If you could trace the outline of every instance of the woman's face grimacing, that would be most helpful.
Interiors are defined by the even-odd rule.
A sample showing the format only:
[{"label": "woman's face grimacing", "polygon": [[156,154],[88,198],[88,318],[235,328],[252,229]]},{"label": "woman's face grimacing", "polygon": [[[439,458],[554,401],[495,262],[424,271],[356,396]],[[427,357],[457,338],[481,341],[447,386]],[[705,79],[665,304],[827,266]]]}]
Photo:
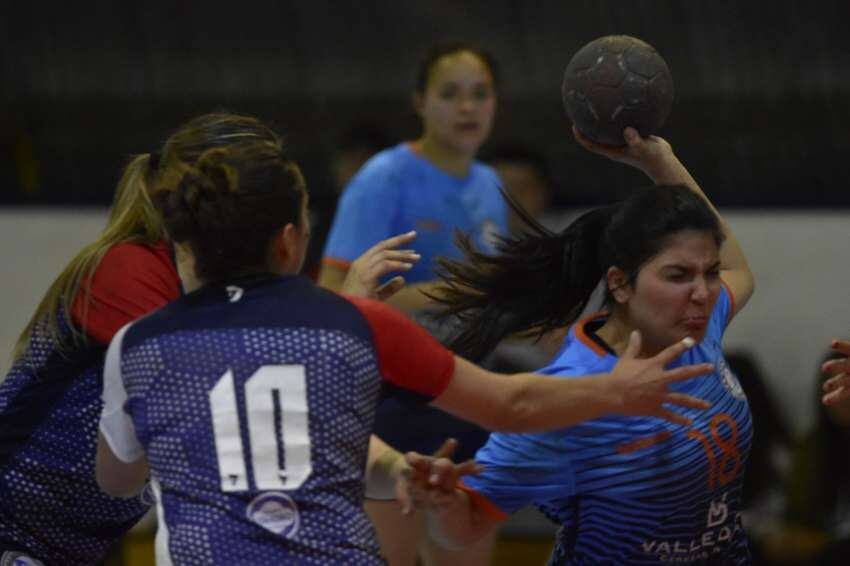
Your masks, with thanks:
[{"label": "woman's face grimacing", "polygon": [[496,96],[494,79],[488,66],[480,57],[469,51],[460,51],[443,56],[432,65],[425,90],[415,95],[415,108],[423,121],[424,135],[431,138],[441,145],[464,154],[474,155],[490,134],[496,107]]},{"label": "woman's face grimacing", "polygon": [[670,236],[665,247],[655,256],[641,267],[633,283],[615,288],[611,283],[611,274],[609,270],[609,286],[619,309],[631,326],[641,332],[644,355],[651,355],[688,336],[698,343],[705,337],[709,321],[721,288],[719,250],[712,233],[693,230],[686,230]]}]

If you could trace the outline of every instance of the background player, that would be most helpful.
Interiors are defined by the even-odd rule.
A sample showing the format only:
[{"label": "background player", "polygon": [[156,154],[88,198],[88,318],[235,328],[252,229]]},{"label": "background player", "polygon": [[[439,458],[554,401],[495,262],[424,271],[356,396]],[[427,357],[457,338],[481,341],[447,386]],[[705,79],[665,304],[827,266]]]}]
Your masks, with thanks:
[{"label": "background player", "polygon": [[278,143],[262,142],[212,150],[156,194],[167,230],[175,245],[181,277],[188,294],[146,318],[124,327],[114,338],[107,355],[97,468],[98,482],[113,495],[132,495],[143,489],[150,469],[159,510],[158,559],[163,564],[199,559],[206,563],[262,563],[270,560],[381,563],[372,528],[362,509],[364,463],[379,388],[384,383],[491,428],[525,430],[567,425],[608,412],[648,414],[685,422],[660,404],[667,402],[704,409],[705,405],[692,397],[664,393],[665,384],[707,371],[704,365],[667,372],[660,368],[687,347],[680,343],[650,360],[628,359],[610,375],[571,382],[529,375],[499,376],[456,358],[396,310],[366,299],[346,299],[315,287],[305,278],[291,276],[302,266],[309,232],[306,189],[297,165],[286,157]]},{"label": "background player", "polygon": [[[740,496],[744,467],[752,435],[747,399],[723,357],[720,340],[730,320],[746,304],[753,290],[753,275],[736,240],[664,140],[654,137],[643,139],[630,127],[625,133],[629,146],[624,150],[608,149],[580,139],[586,147],[643,169],[656,183],[680,183],[637,191],[621,203],[589,211],[558,235],[537,226],[533,234],[506,242],[497,258],[469,250],[470,264],[447,262],[449,290],[445,300],[450,312],[462,314],[465,325],[456,343],[465,351],[485,353],[502,337],[514,332],[546,329],[573,321],[583,309],[600,278],[606,285],[609,311],[589,316],[572,326],[563,350],[542,372],[568,378],[611,367],[623,355],[649,356],[688,335],[700,343],[672,364],[710,362],[715,374],[677,385],[677,390],[710,399],[712,408],[695,416],[691,428],[674,430],[662,422],[638,418],[607,417],[546,434],[494,434],[475,457],[485,470],[428,513],[432,532],[447,544],[464,544],[494,529],[509,513],[533,503],[561,525],[552,564],[658,564],[671,562],[749,564],[749,553],[740,522]],[[627,339],[636,329],[644,338],[639,349]]]},{"label": "background player", "polygon": [[[423,259],[405,275],[408,285],[389,302],[407,313],[417,313],[430,302],[422,292],[434,288],[436,257],[461,257],[453,242],[456,228],[471,234],[481,249],[494,250],[495,236],[507,233],[507,208],[498,190],[499,180],[492,168],[476,160],[477,153],[490,134],[496,110],[499,71],[493,58],[479,47],[467,42],[450,42],[432,46],[417,69],[413,104],[422,124],[422,135],[414,141],[402,143],[377,154],[357,173],[342,195],[326,246],[319,284],[337,290],[351,261],[378,240],[413,229],[418,233],[416,248]],[[459,458],[469,458],[486,439],[486,431],[431,408],[406,403],[398,399],[388,399],[379,406],[375,433],[399,450],[430,453],[448,436],[460,440]],[[393,566],[413,566],[425,531],[421,517],[402,518],[395,503],[369,502],[366,508],[376,526],[383,549]],[[450,565],[459,561],[470,566],[488,563],[492,539],[458,555],[446,552],[434,544],[423,547],[427,563]]]}]

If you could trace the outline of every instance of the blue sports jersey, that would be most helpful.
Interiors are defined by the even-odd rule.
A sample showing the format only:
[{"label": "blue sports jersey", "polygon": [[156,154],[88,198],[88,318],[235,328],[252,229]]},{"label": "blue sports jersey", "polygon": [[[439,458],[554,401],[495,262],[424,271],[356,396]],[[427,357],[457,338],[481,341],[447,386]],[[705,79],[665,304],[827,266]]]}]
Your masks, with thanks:
[{"label": "blue sports jersey", "polygon": [[380,240],[412,230],[418,231],[413,246],[422,258],[404,275],[409,284],[435,280],[436,257],[460,258],[460,253],[454,243],[455,230],[459,229],[471,236],[478,249],[487,252],[495,252],[496,236],[507,234],[507,207],[498,189],[500,183],[494,169],[477,161],[473,163],[467,176],[460,178],[449,175],[413,152],[407,142],[378,153],[369,160],[350,182],[343,193],[324,251],[325,261],[349,264]]},{"label": "blue sports jersey", "polygon": [[[26,354],[16,361],[0,385],[0,564],[5,564],[4,550],[20,552],[49,565],[99,565],[109,548],[150,508],[150,499],[140,497],[125,499],[109,497],[97,486],[94,473],[98,423],[101,411],[102,373],[106,345],[97,341],[98,336],[108,340],[121,325],[178,295],[178,278],[170,258],[170,248],[164,245],[119,244],[110,249],[97,269],[91,289],[91,303],[85,323],[75,322],[91,339],[59,352],[43,321],[32,332]],[[61,330],[67,338],[70,330],[63,323]],[[58,320],[65,321],[60,311]]]},{"label": "blue sports jersey", "polygon": [[[551,564],[750,564],[749,551],[740,521],[742,479],[753,430],[746,396],[723,357],[720,344],[731,309],[731,298],[724,286],[712,315],[704,340],[673,363],[672,367],[706,362],[715,365],[715,374],[678,383],[671,388],[712,402],[707,411],[684,411],[694,422],[687,428],[654,418],[606,416],[563,430],[540,434],[493,434],[475,458],[484,466],[483,474],[466,479],[466,485],[496,506],[490,511],[502,516],[532,503],[561,526]],[[569,377],[611,371],[618,359],[587,335],[587,326],[605,315],[597,315],[573,325],[561,353],[541,373]]]},{"label": "blue sports jersey", "polygon": [[157,498],[160,526],[157,536],[157,561],[161,564],[382,564],[374,531],[362,508],[367,448],[379,392],[383,384],[408,390],[426,401],[441,393],[453,373],[454,357],[420,328],[389,307],[363,299],[347,299],[317,287],[303,277],[266,276],[198,290],[122,330],[113,341],[107,357],[101,430],[114,453],[125,462],[146,455]]}]

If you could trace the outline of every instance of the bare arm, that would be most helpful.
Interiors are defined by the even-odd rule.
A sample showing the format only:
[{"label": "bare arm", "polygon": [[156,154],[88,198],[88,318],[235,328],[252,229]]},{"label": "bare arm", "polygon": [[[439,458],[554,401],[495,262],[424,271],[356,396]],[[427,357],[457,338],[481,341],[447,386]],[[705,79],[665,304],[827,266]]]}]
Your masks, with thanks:
[{"label": "bare arm", "polygon": [[396,498],[396,482],[409,468],[403,455],[388,445],[373,434],[370,438],[366,472],[366,488],[365,497],[372,499],[392,500]]},{"label": "bare arm", "polygon": [[144,456],[133,462],[124,462],[115,455],[102,433],[99,432],[96,457],[96,480],[101,489],[110,496],[128,498],[138,495],[143,489],[148,481],[149,473],[147,462]]},{"label": "bare arm", "polygon": [[527,373],[510,376],[487,371],[457,356],[453,376],[443,393],[432,401],[433,405],[456,416],[472,421],[489,430],[516,432],[537,431],[565,427],[609,414],[654,416],[682,424],[690,424],[689,419],[664,407],[665,402],[687,408],[704,409],[710,406],[705,402],[690,396],[668,391],[667,386],[672,383],[711,373],[714,368],[708,364],[682,367],[668,371],[663,368],[694,344],[689,338],[671,346],[652,358],[639,359],[635,356],[640,350],[640,337],[634,332],[625,353],[610,374],[570,379],[556,378]]},{"label": "bare arm", "polygon": [[678,159],[667,141],[657,136],[641,137],[637,131],[632,128],[626,128],[623,135],[628,145],[624,148],[614,148],[594,143],[583,136],[574,127],[574,134],[578,142],[589,151],[605,156],[610,159],[630,165],[644,172],[657,185],[684,185],[702,197],[717,216],[724,232],[725,240],[720,251],[721,276],[734,295],[736,313],[741,311],[753,293],[755,284],[754,276],[749,266],[747,259],[734,234],[690,173]]}]

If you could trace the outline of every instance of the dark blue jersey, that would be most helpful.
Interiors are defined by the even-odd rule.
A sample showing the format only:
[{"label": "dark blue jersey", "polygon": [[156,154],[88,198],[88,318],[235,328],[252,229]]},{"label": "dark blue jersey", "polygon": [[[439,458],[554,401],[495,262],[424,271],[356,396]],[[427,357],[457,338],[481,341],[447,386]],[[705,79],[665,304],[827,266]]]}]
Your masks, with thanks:
[{"label": "dark blue jersey", "polygon": [[157,547],[158,564],[382,564],[371,524],[362,510],[367,449],[378,397],[383,384],[407,390],[427,401],[441,393],[454,370],[453,356],[426,333],[391,308],[369,300],[349,300],[315,286],[305,278],[268,276],[221,285],[210,285],[123,329],[112,343],[107,360],[101,429],[116,456],[129,463],[145,454],[158,497],[160,520]]},{"label": "dark blue jersey", "polygon": [[[27,352],[16,362],[0,385],[0,555],[3,549],[17,550],[49,564],[64,565],[99,564],[110,546],[149,509],[150,502],[137,498],[127,500],[110,497],[102,493],[95,481],[94,469],[98,424],[101,411],[102,373],[106,344],[117,329],[131,320],[176,297],[179,293],[178,280],[166,245],[150,247],[133,244],[120,244],[110,249],[97,269],[90,288],[91,301],[79,300],[73,310],[75,323],[89,335],[88,342],[59,351],[43,322],[32,332]],[[65,326],[62,333],[67,337],[70,330]]]},{"label": "dark blue jersey", "polygon": [[[671,365],[676,366],[709,362],[715,366],[715,373],[676,384],[672,389],[705,399],[713,404],[707,411],[686,411],[694,423],[688,428],[655,418],[610,416],[589,421],[567,429],[537,434],[493,434],[476,458],[484,467],[483,474],[466,479],[467,487],[485,498],[483,507],[498,518],[532,503],[561,526],[551,564],[706,564],[741,565],[750,563],[747,541],[741,527],[741,491],[744,469],[752,437],[752,426],[746,397],[722,355],[721,338],[732,309],[731,296],[724,288],[714,309],[705,338]],[[573,326],[562,351],[541,373],[567,378],[611,371],[618,359],[591,338],[588,328],[600,317],[592,317]]]}]

